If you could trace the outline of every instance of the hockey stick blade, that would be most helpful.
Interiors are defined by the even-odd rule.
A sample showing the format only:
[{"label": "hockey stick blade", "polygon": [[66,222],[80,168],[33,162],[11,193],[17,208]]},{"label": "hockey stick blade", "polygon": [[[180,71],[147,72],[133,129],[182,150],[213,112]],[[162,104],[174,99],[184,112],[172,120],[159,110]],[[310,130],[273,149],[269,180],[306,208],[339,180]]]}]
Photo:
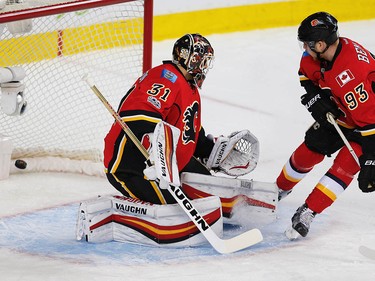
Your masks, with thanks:
[{"label": "hockey stick blade", "polygon": [[216,251],[222,254],[226,254],[235,252],[249,247],[262,241],[263,237],[259,229],[254,229],[250,230],[232,238],[227,239],[223,239],[219,238],[209,225],[199,213],[195,208],[187,197],[180,188],[169,184],[168,190],[172,195],[178,203],[200,231]]},{"label": "hockey stick blade", "polygon": [[361,245],[358,250],[359,250],[360,253],[364,256],[370,259],[371,259],[375,260],[375,250],[370,248],[366,246]]}]

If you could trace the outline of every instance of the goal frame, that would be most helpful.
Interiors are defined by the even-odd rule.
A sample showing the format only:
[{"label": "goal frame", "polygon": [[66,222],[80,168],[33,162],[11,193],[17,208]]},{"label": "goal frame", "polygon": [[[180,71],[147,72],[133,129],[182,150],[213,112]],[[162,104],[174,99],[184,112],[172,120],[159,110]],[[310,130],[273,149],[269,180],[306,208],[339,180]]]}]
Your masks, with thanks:
[{"label": "goal frame", "polygon": [[[53,4],[46,6],[27,8],[29,9],[23,9],[12,11],[8,11],[0,13],[0,24],[10,22],[35,18],[47,16],[92,8],[96,8],[101,6],[105,6],[128,2],[132,2],[135,0],[80,0],[72,2]],[[151,68],[152,64],[152,47],[153,25],[153,0],[144,0],[144,22],[143,45],[143,63],[142,67],[144,72]]]}]

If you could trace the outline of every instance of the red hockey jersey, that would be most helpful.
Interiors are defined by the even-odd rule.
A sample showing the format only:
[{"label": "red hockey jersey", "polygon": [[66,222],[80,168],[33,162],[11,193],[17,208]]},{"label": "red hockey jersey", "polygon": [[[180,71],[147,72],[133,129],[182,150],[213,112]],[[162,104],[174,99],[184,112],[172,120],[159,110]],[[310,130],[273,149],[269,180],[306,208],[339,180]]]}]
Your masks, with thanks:
[{"label": "red hockey jersey", "polygon": [[[137,137],[147,146],[143,138],[144,134],[153,132],[155,126],[161,119],[180,129],[181,133],[177,146],[176,156],[179,169],[180,171],[189,162],[195,151],[201,126],[201,104],[200,95],[197,88],[187,81],[183,75],[173,63],[169,62],[164,62],[163,64],[151,69],[141,76],[121,101],[118,111],[122,118]],[[144,159],[134,146],[126,145],[126,137],[117,123],[114,123],[105,139],[104,162],[106,168],[111,172],[120,171],[124,172],[135,171],[142,172],[144,168]]]},{"label": "red hockey jersey", "polygon": [[312,81],[323,89],[330,89],[335,101],[338,105],[345,115],[340,117],[338,121],[341,125],[350,128],[372,128],[373,132],[369,134],[375,133],[375,60],[372,54],[361,45],[347,38],[340,37],[340,43],[332,62],[325,64],[313,59],[306,51],[302,57],[299,72],[301,81],[308,79]]}]

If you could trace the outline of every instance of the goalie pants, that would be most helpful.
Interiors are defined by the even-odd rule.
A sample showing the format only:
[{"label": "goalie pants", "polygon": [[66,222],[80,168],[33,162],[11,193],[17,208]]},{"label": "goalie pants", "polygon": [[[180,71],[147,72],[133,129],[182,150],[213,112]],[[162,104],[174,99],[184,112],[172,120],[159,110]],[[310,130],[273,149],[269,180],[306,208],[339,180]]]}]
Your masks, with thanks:
[{"label": "goalie pants", "polygon": [[[131,173],[107,173],[106,175],[109,182],[121,193],[125,196],[156,204],[172,204],[176,202],[168,190],[160,189],[156,182],[147,180],[144,176],[143,171],[139,174]],[[181,172],[187,172],[203,174],[210,175],[209,171],[200,161],[193,157],[190,161]]]},{"label": "goalie pants", "polygon": [[[305,201],[311,210],[315,212],[320,213],[334,202],[337,198],[349,185],[360,168],[341,139],[337,132],[325,127],[321,127],[315,123],[306,133],[304,142],[295,150],[281,171],[276,181],[277,186],[283,190],[291,190],[298,183],[313,169],[315,165],[321,162],[324,158],[338,151],[338,152],[331,167],[319,181]],[[356,154],[356,155],[362,155],[361,144],[361,139],[358,133],[348,129],[342,128],[344,133]]]}]

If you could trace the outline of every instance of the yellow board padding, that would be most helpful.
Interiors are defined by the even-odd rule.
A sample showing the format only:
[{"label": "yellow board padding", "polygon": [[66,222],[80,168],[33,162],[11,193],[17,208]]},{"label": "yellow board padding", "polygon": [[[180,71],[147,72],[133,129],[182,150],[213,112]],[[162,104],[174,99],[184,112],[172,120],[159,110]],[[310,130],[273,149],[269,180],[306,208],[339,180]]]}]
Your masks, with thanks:
[{"label": "yellow board padding", "polygon": [[297,26],[304,18],[313,13],[319,11],[325,11],[331,13],[337,18],[339,22],[371,19],[375,19],[375,0],[297,0],[292,1],[265,3],[205,10],[179,13],[168,15],[160,15],[154,17],[154,41],[178,38],[187,33],[200,33],[204,35],[219,33],[227,33],[260,29],[291,26]]},{"label": "yellow board padding", "polygon": [[64,47],[63,51],[64,55],[70,55],[82,52],[93,51],[100,49],[106,49],[133,45],[142,44],[143,40],[143,21],[138,19],[124,21],[110,22],[83,27],[67,29],[63,31],[63,35]]},{"label": "yellow board padding", "polygon": [[36,35],[29,35],[25,37],[19,37],[0,41],[0,66],[4,66],[15,65],[34,62],[39,60],[42,58],[48,59],[51,58],[56,57],[57,51],[57,37],[56,32],[50,32],[48,33],[43,33],[43,37],[40,34]]},{"label": "yellow board padding", "polygon": [[[205,35],[279,27],[296,26],[308,15],[317,11],[326,11],[332,13],[340,22],[347,21],[371,19],[375,18],[375,0],[296,0],[292,1],[265,3],[238,6],[154,16],[153,31],[153,40],[158,41],[168,39],[176,39],[187,33],[199,33]],[[142,43],[143,23],[140,18],[66,29],[62,30],[63,42],[62,52],[65,56],[93,50],[105,49]],[[58,43],[59,31],[37,34],[32,34],[10,39],[4,39],[0,41],[0,66],[18,65],[58,57]],[[125,32],[128,36],[123,36]]]},{"label": "yellow board padding", "polygon": [[59,35],[62,39],[62,47],[59,51],[64,55],[72,55],[83,52],[119,47],[123,47],[129,45],[137,45],[143,43],[143,22],[140,18],[123,21],[109,22],[87,26],[65,29],[61,31],[57,31],[25,35],[9,39],[0,40],[0,66],[16,65],[40,61],[44,59],[52,59],[57,57],[59,53],[58,45]]}]

